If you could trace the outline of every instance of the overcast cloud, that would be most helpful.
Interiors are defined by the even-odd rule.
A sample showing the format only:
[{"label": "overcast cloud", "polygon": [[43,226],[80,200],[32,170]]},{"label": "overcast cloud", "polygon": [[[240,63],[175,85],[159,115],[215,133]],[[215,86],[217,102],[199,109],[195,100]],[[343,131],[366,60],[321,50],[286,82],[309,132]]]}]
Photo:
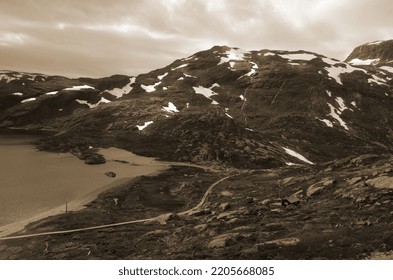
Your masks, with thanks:
[{"label": "overcast cloud", "polygon": [[142,73],[165,66],[174,60],[217,45],[227,45],[248,50],[256,50],[263,49],[308,50],[344,60],[355,46],[377,40],[393,39],[393,1],[389,0],[184,0],[91,0],[87,1],[73,0],[66,1],[54,0],[1,0],[0,5],[0,69],[65,75],[73,77],[80,76],[100,77],[118,73],[133,75]]}]

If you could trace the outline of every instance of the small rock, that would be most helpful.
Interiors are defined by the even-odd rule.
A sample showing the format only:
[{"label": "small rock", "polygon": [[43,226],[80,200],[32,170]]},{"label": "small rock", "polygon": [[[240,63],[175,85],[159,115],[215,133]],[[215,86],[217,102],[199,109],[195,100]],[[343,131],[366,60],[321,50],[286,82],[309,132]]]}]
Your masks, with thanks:
[{"label": "small rock", "polygon": [[230,206],[231,206],[229,202],[225,202],[227,203],[222,203],[219,205],[219,209],[222,211],[224,211],[230,208]]},{"label": "small rock", "polygon": [[218,218],[216,219],[225,219],[229,220],[230,219],[241,215],[241,213],[237,210],[232,211],[223,213],[222,213],[216,217]]},{"label": "small rock", "polygon": [[254,202],[254,198],[252,197],[247,197],[245,200],[246,203],[249,204],[253,203]]},{"label": "small rock", "polygon": [[199,232],[201,232],[207,229],[208,225],[206,224],[202,224],[195,226],[194,229]]},{"label": "small rock", "polygon": [[313,185],[309,187],[306,192],[307,197],[310,197],[318,194],[321,193],[324,188],[325,187],[319,186],[319,187],[315,185]]},{"label": "small rock", "polygon": [[229,191],[222,191],[221,194],[223,196],[232,196],[233,194]]},{"label": "small rock", "polygon": [[362,180],[362,177],[355,177],[351,179],[350,178],[349,185],[354,185]]},{"label": "small rock", "polygon": [[239,218],[234,218],[230,219],[227,223],[228,224],[233,224],[239,221]]},{"label": "small rock", "polygon": [[293,182],[294,177],[288,177],[284,179],[280,182],[282,185],[286,185],[289,184],[292,180]]},{"label": "small rock", "polygon": [[334,179],[331,179],[323,181],[323,187],[330,187],[334,186],[337,182],[338,181]]},{"label": "small rock", "polygon": [[299,197],[295,196],[292,196],[282,199],[281,204],[282,206],[286,207],[290,205],[294,205],[295,206],[299,204],[301,200],[300,199]]},{"label": "small rock", "polygon": [[105,172],[105,175],[111,178],[112,178],[116,177],[116,173],[109,171],[111,172]]},{"label": "small rock", "polygon": [[266,205],[270,203],[272,200],[270,199],[266,199],[261,202],[262,205]]}]

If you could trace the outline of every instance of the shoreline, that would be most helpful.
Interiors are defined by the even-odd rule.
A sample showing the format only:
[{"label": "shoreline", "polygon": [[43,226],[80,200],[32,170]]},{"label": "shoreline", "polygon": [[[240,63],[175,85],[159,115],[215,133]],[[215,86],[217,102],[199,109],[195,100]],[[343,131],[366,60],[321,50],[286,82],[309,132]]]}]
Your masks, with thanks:
[{"label": "shoreline", "polygon": [[[24,233],[28,231],[31,224],[58,215],[65,214],[65,202],[64,205],[59,206],[42,212],[34,216],[24,219],[20,221],[0,226],[0,238],[13,235],[17,233]],[[136,178],[142,176],[142,175],[138,175],[125,178],[119,178],[114,181],[99,188],[78,198],[68,202],[68,212],[76,212],[82,210],[87,207],[86,205],[98,198],[99,195],[107,190],[120,187],[125,184],[130,182]],[[170,164],[157,164],[157,167],[161,167],[159,169],[143,175],[146,176],[154,176],[159,175],[162,171],[167,170],[170,166]]]}]

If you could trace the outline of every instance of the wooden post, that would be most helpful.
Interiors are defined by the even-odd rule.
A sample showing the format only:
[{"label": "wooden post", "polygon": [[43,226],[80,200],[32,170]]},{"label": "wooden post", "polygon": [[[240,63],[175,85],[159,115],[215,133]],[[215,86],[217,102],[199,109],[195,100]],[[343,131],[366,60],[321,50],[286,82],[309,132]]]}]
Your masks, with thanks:
[{"label": "wooden post", "polygon": [[67,216],[68,212],[68,200],[66,200],[66,209],[65,213]]}]

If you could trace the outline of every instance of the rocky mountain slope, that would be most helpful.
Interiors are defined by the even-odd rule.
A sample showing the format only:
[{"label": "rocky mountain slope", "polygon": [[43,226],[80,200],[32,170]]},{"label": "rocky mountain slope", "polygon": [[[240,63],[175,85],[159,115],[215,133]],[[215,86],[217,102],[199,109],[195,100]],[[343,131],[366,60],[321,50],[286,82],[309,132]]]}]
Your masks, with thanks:
[{"label": "rocky mountain slope", "polygon": [[[55,129],[63,132],[63,137],[71,138],[75,134],[97,141],[97,136],[123,139],[119,143],[134,151],[144,154],[156,154],[170,160],[214,161],[232,164],[238,160],[233,155],[223,156],[224,152],[236,148],[245,151],[246,159],[241,165],[246,165],[248,161],[255,163],[255,157],[269,158],[273,157],[283,164],[287,162],[299,162],[297,158],[287,157],[284,147],[296,151],[312,162],[324,162],[344,156],[387,152],[391,150],[393,120],[390,109],[392,104],[391,91],[393,71],[386,66],[390,60],[387,49],[391,49],[388,41],[359,47],[343,62],[310,52],[302,51],[291,52],[266,50],[248,51],[222,46],[217,46],[176,61],[166,67],[133,77],[115,76],[101,79],[50,77],[44,75],[9,72],[2,72],[0,84],[1,111],[0,120],[1,127],[21,127]],[[355,59],[371,60],[370,55],[375,59],[380,56],[379,65],[359,65]],[[280,151],[263,153],[261,147]],[[161,145],[160,151],[152,151],[157,144]],[[227,147],[220,139],[230,140]],[[247,139],[246,143],[241,143],[240,138]],[[221,135],[215,137],[219,130]]]},{"label": "rocky mountain slope", "polygon": [[[84,211],[47,219],[30,226],[27,231],[39,232],[148,218],[163,214],[167,220],[158,219],[151,222],[72,235],[37,237],[28,242],[12,240],[0,247],[0,256],[7,258],[230,258],[270,259],[353,258],[388,257],[393,249],[391,207],[392,194],[393,102],[393,41],[379,41],[358,46],[344,62],[307,51],[284,51],[272,50],[246,51],[225,46],[217,46],[176,61],[165,67],[134,77],[118,75],[101,79],[53,77],[43,75],[2,71],[0,78],[0,127],[54,130],[58,134],[45,138],[39,145],[40,150],[69,151],[83,159],[95,163],[104,162],[90,147],[118,146],[140,154],[172,161],[199,164],[202,168],[193,166],[173,167],[160,175],[140,178],[104,193]],[[214,182],[218,183],[197,211],[183,212],[195,206]],[[30,252],[19,250],[22,244],[28,246]],[[115,244],[108,241],[107,235],[116,240]]]},{"label": "rocky mountain slope", "polygon": [[393,40],[388,40],[386,41],[377,41],[364,44],[360,46],[356,47],[346,60],[348,62],[352,64],[359,65],[374,65],[380,67],[384,70],[391,72],[392,69],[388,67],[393,65]]}]

